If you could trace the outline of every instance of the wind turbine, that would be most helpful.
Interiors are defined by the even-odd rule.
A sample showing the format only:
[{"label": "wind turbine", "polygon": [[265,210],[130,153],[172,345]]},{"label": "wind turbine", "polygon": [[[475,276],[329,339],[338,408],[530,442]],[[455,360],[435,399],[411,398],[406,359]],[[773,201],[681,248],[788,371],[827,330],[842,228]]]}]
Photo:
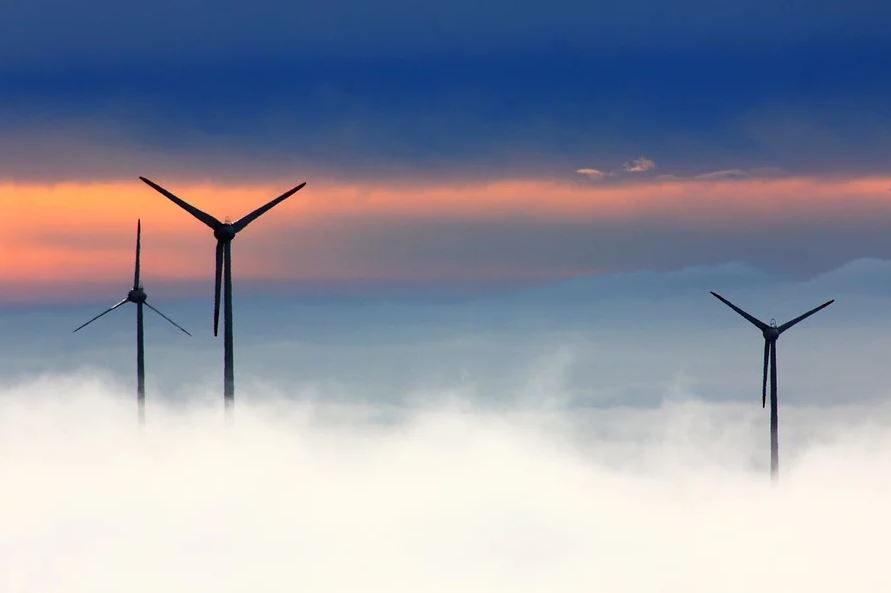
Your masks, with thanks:
[{"label": "wind turbine", "polygon": [[223,294],[224,306],[224,400],[226,411],[231,410],[234,404],[234,363],[232,309],[231,244],[236,235],[257,218],[304,187],[306,182],[300,184],[233,223],[223,222],[191,205],[145,177],[139,177],[142,181],[188,212],[211,229],[217,241],[216,251],[214,312],[214,335],[218,335],[218,326],[221,290]]},{"label": "wind turbine", "polygon": [[140,424],[144,423],[145,417],[145,375],[144,352],[143,306],[147,307],[159,315],[187,335],[192,336],[189,332],[147,302],[147,295],[143,288],[140,278],[141,236],[141,220],[138,220],[137,233],[134,279],[133,287],[128,293],[126,297],[110,308],[73,330],[77,332],[99,318],[129,302],[137,305],[137,391],[138,413]]},{"label": "wind turbine", "polygon": [[766,407],[766,400],[768,377],[768,369],[770,369],[771,419],[771,477],[776,480],[778,473],[778,414],[777,391],[776,342],[781,334],[803,320],[833,303],[834,299],[827,302],[777,327],[775,320],[771,319],[770,324],[764,323],[735,305],[715,292],[710,293],[761,330],[764,340],[764,355],[762,393],[762,407]]}]

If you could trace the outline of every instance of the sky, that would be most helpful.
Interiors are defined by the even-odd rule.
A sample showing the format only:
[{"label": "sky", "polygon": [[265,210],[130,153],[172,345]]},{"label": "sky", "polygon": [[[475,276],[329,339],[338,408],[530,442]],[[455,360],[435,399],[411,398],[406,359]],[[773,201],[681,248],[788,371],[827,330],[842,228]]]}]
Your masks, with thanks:
[{"label": "sky", "polygon": [[637,3],[632,7],[561,1],[548,7],[511,3],[429,5],[344,3],[333,6],[286,2],[236,3],[164,2],[136,7],[98,1],[76,9],[63,2],[16,3],[0,28],[0,115],[0,198],[5,206],[0,243],[2,300],[33,300],[46,282],[112,281],[127,266],[126,242],[136,216],[146,218],[146,239],[155,241],[158,280],[177,284],[208,275],[195,224],[136,180],[144,174],[219,216],[238,217],[302,180],[309,186],[262,224],[236,255],[242,277],[327,288],[336,285],[502,285],[736,262],[799,278],[824,273],[860,258],[888,258],[882,239],[891,184],[886,163],[890,86],[885,77],[891,47],[880,24],[890,9],[879,3]]},{"label": "sky", "polygon": [[[15,591],[380,590],[556,591],[877,590],[888,587],[874,540],[888,525],[886,465],[891,457],[887,354],[891,332],[891,187],[890,4],[878,2],[703,2],[405,2],[161,1],[142,3],[37,1],[4,5],[0,33],[0,471],[13,486],[0,494],[0,589]],[[213,238],[209,230],[137,179],[145,176],[220,219],[236,220],[301,181],[307,186],[245,229],[234,242],[237,415],[228,425],[221,420],[222,344],[212,336]],[[781,482],[768,486],[768,412],[760,407],[762,336],[708,293],[715,290],[761,319],[784,322],[832,298],[837,302],[783,335],[778,344]],[[129,304],[79,332],[70,331],[125,296],[131,284],[137,219],[142,223],[142,276],[150,302],[193,333],[191,338],[146,312],[148,422],[140,433],[134,425],[134,308]]]},{"label": "sky", "polygon": [[[236,254],[242,276],[321,287],[356,284],[502,285],[615,273],[739,262],[791,276],[816,275],[862,257],[889,257],[882,240],[890,182],[885,157],[889,126],[887,65],[890,46],[879,23],[889,10],[880,3],[706,3],[689,1],[628,6],[560,2],[544,11],[534,5],[450,3],[447,7],[352,2],[330,7],[279,2],[213,4],[176,2],[130,7],[96,1],[76,9],[60,1],[15,4],[1,26],[0,196],[5,206],[0,243],[2,300],[32,300],[45,282],[109,281],[126,267],[125,243],[136,216],[147,219],[146,240],[155,240],[159,280],[174,283],[207,276],[195,225],[136,180],[144,174],[219,216],[237,217],[302,180],[309,186],[266,221]],[[101,258],[101,269],[86,263]]]},{"label": "sky", "polygon": [[[197,335],[187,348],[209,360],[178,375],[176,336],[161,332],[156,356],[166,356],[171,367],[158,378],[171,389],[210,368],[217,346],[208,336],[214,241],[207,229],[137,179],[145,175],[219,218],[236,219],[301,181],[308,185],[239,235],[233,249],[238,344],[245,349],[275,339],[314,362],[270,366],[250,356],[239,357],[243,377],[283,384],[296,378],[325,391],[379,393],[401,400],[416,387],[480,382],[482,392],[534,363],[562,356],[583,368],[594,347],[620,359],[621,348],[604,348],[606,338],[652,360],[638,386],[625,375],[601,384],[606,402],[658,401],[679,373],[707,383],[698,398],[745,397],[743,387],[716,385],[732,365],[729,342],[713,349],[728,366],[705,381],[703,368],[685,371],[699,337],[721,328],[747,335],[706,293],[713,289],[768,318],[794,315],[833,297],[840,303],[804,329],[831,341],[830,323],[870,333],[835,355],[859,368],[882,338],[891,197],[891,172],[885,162],[890,90],[884,72],[891,47],[879,24],[890,9],[879,3],[709,3],[686,1],[628,6],[562,2],[547,7],[510,3],[427,5],[343,3],[330,6],[272,2],[214,4],[178,2],[126,7],[98,1],[77,9],[52,1],[13,6],[0,28],[0,152],[0,313],[12,346],[5,365],[13,377],[88,364],[122,378],[130,373],[124,342],[106,359],[108,334],[132,332],[124,310],[71,341],[57,335],[120,299],[132,273],[135,220],[143,220],[143,275],[150,297]],[[673,326],[685,326],[689,354],[665,356]],[[574,371],[572,391],[587,402],[590,371]],[[865,379],[853,399],[876,398]],[[359,344],[380,344],[369,363]],[[467,370],[452,377],[439,357]],[[401,367],[406,350],[416,361],[409,371]],[[504,354],[507,344],[525,351],[513,358]],[[505,361],[487,370],[481,359]]]}]

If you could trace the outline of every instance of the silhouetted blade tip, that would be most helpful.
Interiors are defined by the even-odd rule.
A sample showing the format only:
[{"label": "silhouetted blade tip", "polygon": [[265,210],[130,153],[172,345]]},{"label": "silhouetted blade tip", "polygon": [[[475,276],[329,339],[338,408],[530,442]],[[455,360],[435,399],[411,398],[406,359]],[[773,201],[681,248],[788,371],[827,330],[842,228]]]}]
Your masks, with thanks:
[{"label": "silhouetted blade tip", "polygon": [[75,333],[80,330],[107,314],[118,308],[128,302],[128,298],[125,298],[120,301],[114,305],[88,321],[74,329],[72,333]]},{"label": "silhouetted blade tip", "polygon": [[178,324],[159,310],[146,301],[145,306],[156,313],[175,327],[191,337],[191,334],[184,328]]}]

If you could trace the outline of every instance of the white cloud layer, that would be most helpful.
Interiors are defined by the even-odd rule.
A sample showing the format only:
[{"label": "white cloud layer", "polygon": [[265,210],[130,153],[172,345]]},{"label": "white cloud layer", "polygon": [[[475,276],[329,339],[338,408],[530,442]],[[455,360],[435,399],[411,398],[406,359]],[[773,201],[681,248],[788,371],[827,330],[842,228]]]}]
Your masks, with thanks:
[{"label": "white cloud layer", "polygon": [[176,409],[151,404],[147,430],[136,431],[131,396],[94,380],[48,378],[0,390],[0,454],[4,488],[0,494],[0,590],[15,592],[313,592],[502,592],[645,591],[682,592],[881,591],[891,586],[883,549],[891,518],[887,502],[891,489],[891,414],[886,408],[784,409],[782,481],[774,488],[765,477],[767,418],[758,407],[680,402],[646,410],[624,409],[577,411],[570,415],[548,407],[487,413],[458,405],[406,413],[374,407],[266,403],[261,408],[240,404],[233,425],[224,424],[218,406]]}]

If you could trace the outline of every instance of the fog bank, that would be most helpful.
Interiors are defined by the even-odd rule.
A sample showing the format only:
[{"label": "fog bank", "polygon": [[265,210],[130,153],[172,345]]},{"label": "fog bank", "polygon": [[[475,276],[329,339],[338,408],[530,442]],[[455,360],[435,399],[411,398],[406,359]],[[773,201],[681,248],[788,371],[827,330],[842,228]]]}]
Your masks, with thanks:
[{"label": "fog bank", "polygon": [[773,487],[766,476],[768,414],[755,405],[674,401],[653,408],[563,409],[542,392],[538,405],[495,410],[475,407],[460,395],[433,407],[309,403],[277,398],[243,398],[232,424],[225,423],[217,398],[197,393],[188,405],[150,402],[148,426],[137,429],[131,391],[88,376],[47,377],[0,388],[0,454],[4,488],[0,496],[0,590],[17,592],[354,591],[412,592],[733,591],[877,591],[891,586],[891,576],[884,567],[884,535],[891,527],[891,511],[886,504],[891,488],[891,410],[886,407],[781,408],[781,482]]}]

